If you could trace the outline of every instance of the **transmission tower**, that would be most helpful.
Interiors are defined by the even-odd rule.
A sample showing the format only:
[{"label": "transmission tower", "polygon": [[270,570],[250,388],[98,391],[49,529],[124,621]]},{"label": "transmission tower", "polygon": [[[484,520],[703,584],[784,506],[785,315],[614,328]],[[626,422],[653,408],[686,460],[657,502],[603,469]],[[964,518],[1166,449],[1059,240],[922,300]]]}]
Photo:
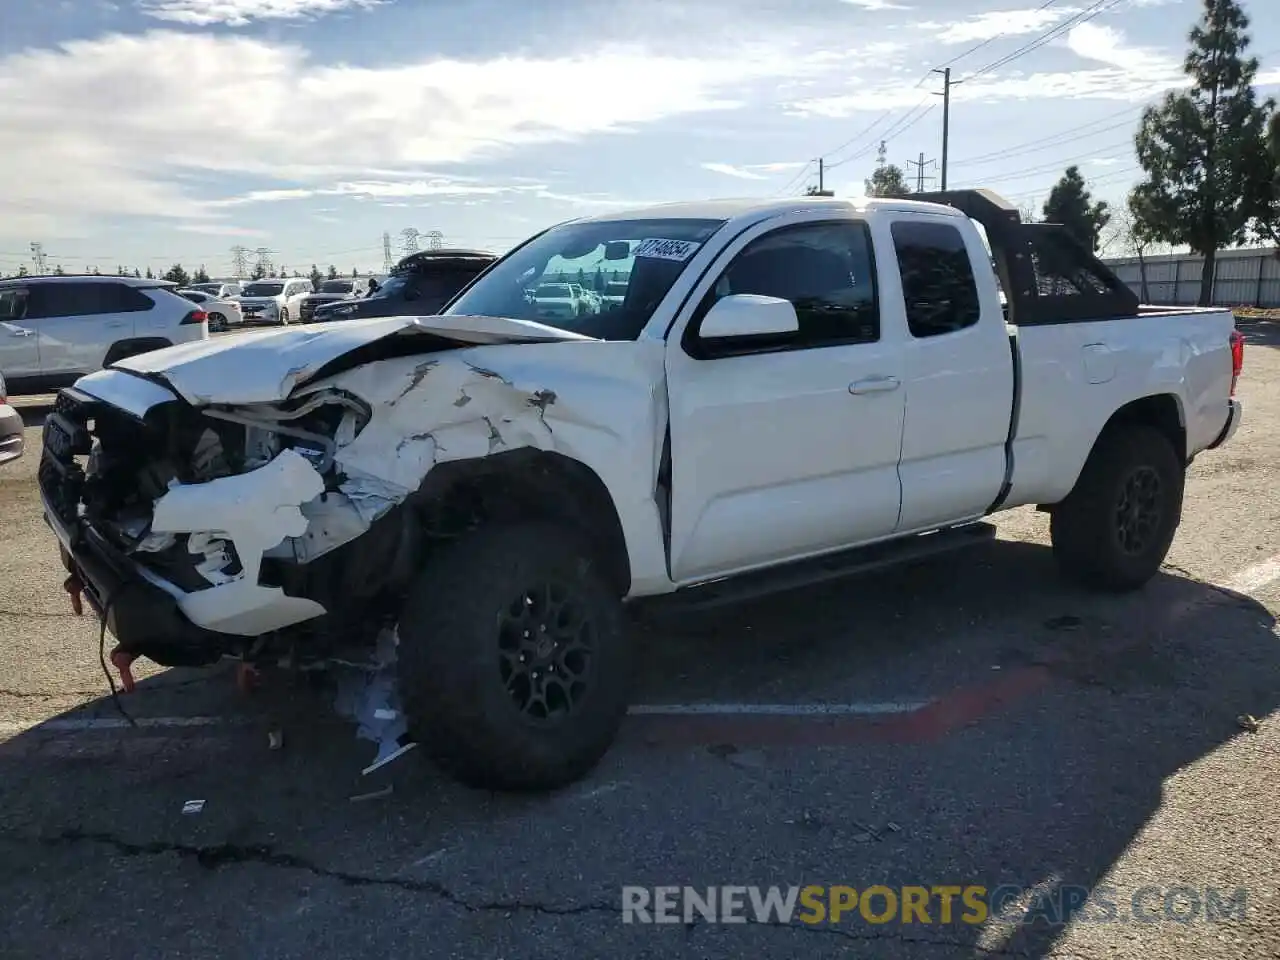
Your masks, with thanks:
[{"label": "transmission tower", "polygon": [[267,248],[261,247],[253,251],[257,257],[257,266],[260,267],[266,276],[271,276],[274,271],[274,267],[270,258],[271,251]]},{"label": "transmission tower", "polygon": [[394,267],[390,234],[384,231],[382,239],[384,258],[384,272],[390,274]]},{"label": "transmission tower", "polygon": [[233,274],[236,279],[241,279],[245,277],[249,271],[248,262],[248,252],[247,248],[241,245],[236,245],[231,248],[233,270]]},{"label": "transmission tower", "polygon": [[32,252],[32,259],[36,269],[35,271],[37,275],[45,275],[47,267],[46,258],[43,249],[43,245],[38,242],[33,242],[29,245]]},{"label": "transmission tower", "polygon": [[428,249],[433,251],[441,249],[443,242],[443,235],[441,231],[437,230],[431,230],[426,234]]},{"label": "transmission tower", "polygon": [[419,248],[418,244],[418,240],[421,235],[419,231],[415,228],[410,227],[401,230],[402,245],[402,249],[405,256],[418,252]]}]

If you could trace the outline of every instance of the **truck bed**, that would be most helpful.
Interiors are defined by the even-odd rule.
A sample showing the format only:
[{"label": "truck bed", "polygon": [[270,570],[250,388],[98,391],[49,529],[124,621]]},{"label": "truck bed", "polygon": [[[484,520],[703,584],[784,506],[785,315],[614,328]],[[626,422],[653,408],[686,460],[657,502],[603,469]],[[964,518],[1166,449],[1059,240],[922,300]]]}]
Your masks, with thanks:
[{"label": "truck bed", "polygon": [[1017,370],[1011,452],[1011,484],[1005,506],[1059,502],[1071,489],[1095,439],[1114,412],[1132,402],[1154,397],[1185,425],[1188,457],[1211,445],[1227,422],[1232,365],[1230,338],[1235,324],[1230,309],[1144,307],[1135,315],[1120,319],[1010,327]]}]

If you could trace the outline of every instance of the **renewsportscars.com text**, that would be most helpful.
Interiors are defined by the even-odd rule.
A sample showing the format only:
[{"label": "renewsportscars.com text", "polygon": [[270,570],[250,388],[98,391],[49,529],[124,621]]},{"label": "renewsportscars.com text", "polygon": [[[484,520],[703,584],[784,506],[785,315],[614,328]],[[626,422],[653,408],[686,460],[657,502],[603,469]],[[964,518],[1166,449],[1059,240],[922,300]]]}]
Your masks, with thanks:
[{"label": "renewsportscars.com text", "polygon": [[845,923],[937,925],[963,924],[978,925],[995,918],[1029,924],[1211,922],[1244,921],[1249,893],[1245,888],[1146,886],[1127,891],[1111,886],[1057,886],[1045,892],[1012,885],[990,888],[980,885],[884,886],[808,885],[787,887],[727,886],[697,888],[689,886],[623,887],[621,901],[623,923],[713,923],[808,924]]}]

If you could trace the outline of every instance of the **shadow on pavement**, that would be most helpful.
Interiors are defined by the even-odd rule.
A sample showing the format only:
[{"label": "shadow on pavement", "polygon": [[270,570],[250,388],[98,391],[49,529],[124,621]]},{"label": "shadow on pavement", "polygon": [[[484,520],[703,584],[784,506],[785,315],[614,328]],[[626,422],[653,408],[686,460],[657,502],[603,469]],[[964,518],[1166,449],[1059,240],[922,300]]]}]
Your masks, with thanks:
[{"label": "shadow on pavement", "polygon": [[[1280,700],[1280,665],[1271,613],[1251,598],[1165,573],[1138,594],[1113,599],[1085,594],[1059,583],[1047,547],[1003,541],[860,581],[810,589],[673,624],[636,626],[645,653],[639,697],[661,702],[698,698],[753,702],[829,698],[840,691],[895,682],[943,693],[1019,670],[1043,681],[979,721],[912,746],[870,744],[821,750],[785,745],[746,767],[725,761],[750,744],[655,746],[629,731],[593,778],[553,796],[495,796],[454,786],[412,754],[369,778],[358,775],[373,749],[328,715],[323,695],[305,685],[273,685],[239,704],[230,699],[230,677],[171,672],[141,683],[129,709],[221,713],[245,721],[216,738],[203,731],[113,731],[114,754],[86,756],[36,728],[0,747],[0,860],[13,865],[0,876],[0,902],[10,903],[11,933],[47,947],[81,941],[144,898],[182,916],[182,926],[155,930],[147,955],[181,952],[191,929],[216,930],[218,950],[234,956],[257,925],[227,926],[224,899],[244,904],[260,894],[316,957],[393,954],[414,942],[404,922],[342,929],[292,910],[332,882],[348,912],[391,911],[383,896],[408,896],[463,915],[482,944],[515,915],[582,927],[574,940],[595,955],[737,956],[838,956],[858,939],[878,956],[912,956],[910,944],[928,941],[967,956],[981,948],[1046,957],[1063,934],[1061,925],[1025,924],[1002,934],[992,925],[843,925],[819,936],[747,926],[679,926],[679,936],[619,922],[619,887],[628,884],[978,885],[1035,888],[1051,903],[1101,883],[1162,807],[1166,780],[1240,735],[1237,715],[1268,716]],[[287,731],[284,751],[268,751],[264,729],[279,723]],[[564,943],[552,938],[520,955],[558,957]],[[390,797],[352,804],[352,795],[395,785]],[[146,890],[110,878],[123,861]],[[207,801],[199,817],[179,813],[188,798]],[[115,717],[108,699],[87,708],[92,716]],[[270,882],[251,872],[234,880],[236,865],[269,871]],[[898,831],[865,827],[894,820]],[[584,807],[582,797],[614,787]]]},{"label": "shadow on pavement", "polygon": [[1246,345],[1275,347],[1280,346],[1280,321],[1256,320],[1237,318],[1236,327],[1245,336]]}]

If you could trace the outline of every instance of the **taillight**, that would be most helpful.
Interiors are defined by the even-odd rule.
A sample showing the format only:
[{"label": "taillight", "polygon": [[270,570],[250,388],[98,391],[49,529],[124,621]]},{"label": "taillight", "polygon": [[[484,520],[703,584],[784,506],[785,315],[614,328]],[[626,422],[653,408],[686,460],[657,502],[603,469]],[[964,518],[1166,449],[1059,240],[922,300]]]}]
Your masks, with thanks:
[{"label": "taillight", "polygon": [[188,313],[180,323],[183,325],[194,324],[203,324],[208,322],[208,314],[200,310],[193,310]]},{"label": "taillight", "polygon": [[1230,343],[1232,359],[1232,375],[1230,393],[1231,398],[1235,396],[1238,379],[1242,372],[1244,353],[1244,338],[1238,329],[1231,332]]}]

